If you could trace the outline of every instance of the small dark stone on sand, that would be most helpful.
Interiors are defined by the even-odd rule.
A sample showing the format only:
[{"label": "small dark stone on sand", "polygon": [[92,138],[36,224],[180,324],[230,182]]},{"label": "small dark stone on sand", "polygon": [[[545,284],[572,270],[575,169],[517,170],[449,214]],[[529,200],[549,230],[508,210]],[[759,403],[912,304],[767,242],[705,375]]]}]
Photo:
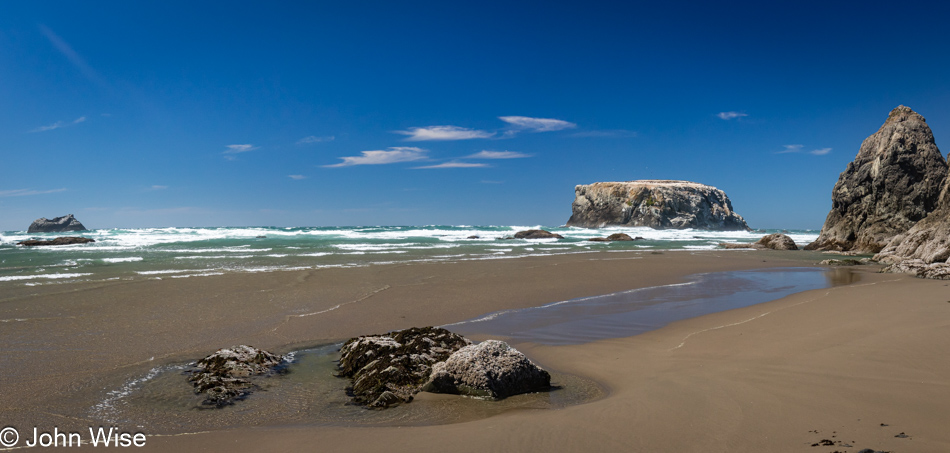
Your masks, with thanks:
[{"label": "small dark stone on sand", "polygon": [[911,436],[904,434],[906,433],[902,432],[897,435],[896,435],[893,437],[900,438],[908,438]]}]

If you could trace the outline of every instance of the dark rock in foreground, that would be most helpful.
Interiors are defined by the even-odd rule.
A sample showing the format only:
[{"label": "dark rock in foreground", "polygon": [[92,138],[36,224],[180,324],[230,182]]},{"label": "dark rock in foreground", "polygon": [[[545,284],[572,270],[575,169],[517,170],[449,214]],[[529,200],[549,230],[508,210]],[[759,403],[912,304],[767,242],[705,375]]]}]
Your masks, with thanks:
[{"label": "dark rock in foreground", "polygon": [[80,231],[87,230],[71,213],[66,216],[63,216],[52,219],[41,218],[34,221],[28,228],[28,233],[55,232]]},{"label": "dark rock in foreground", "polygon": [[205,394],[206,398],[203,404],[221,407],[231,404],[235,401],[243,398],[254,391],[257,387],[248,377],[269,375],[279,372],[282,366],[287,361],[285,357],[246,345],[233,346],[235,347],[221,349],[197,362],[198,370],[194,372],[189,380],[193,383],[196,394]]},{"label": "dark rock in foreground", "polygon": [[30,246],[52,246],[59,245],[82,244],[96,242],[92,239],[83,237],[59,237],[51,240],[29,240],[18,242],[17,245]]},{"label": "dark rock in foreground", "polygon": [[779,233],[763,236],[759,241],[758,240],[755,244],[762,247],[777,250],[799,250],[799,249],[793,240],[787,235]]},{"label": "dark rock in foreground", "polygon": [[711,186],[685,181],[657,180],[641,180],[624,182],[603,182],[575,186],[575,199],[572,205],[572,214],[566,226],[597,228],[608,226],[644,226],[660,229],[681,229],[692,228],[710,230],[749,230],[745,220],[732,209],[731,202],[723,191]]},{"label": "dark rock in foreground", "polygon": [[596,237],[587,240],[590,241],[599,242],[618,241],[628,241],[643,240],[643,237],[639,237],[634,238],[624,233],[616,233],[610,235],[606,237]]},{"label": "dark rock in foreground", "polygon": [[499,399],[518,394],[550,389],[550,374],[533,363],[522,353],[510,347],[507,343],[495,340],[488,340],[476,345],[470,345],[460,349],[454,353],[445,361],[434,365],[428,382],[422,387],[427,392],[459,394]]},{"label": "dark rock in foreground", "polygon": [[520,231],[514,234],[514,239],[543,239],[550,238],[563,239],[564,236],[544,230],[535,229],[531,230]]},{"label": "dark rock in foreground", "polygon": [[855,158],[841,174],[832,192],[832,206],[817,240],[806,246],[806,250],[858,251],[865,253],[878,253],[896,236],[906,232],[936,208],[943,184],[948,172],[948,165],[935,143],[932,132],[923,117],[904,105],[893,109],[879,130],[864,140]]},{"label": "dark rock in foreground", "polygon": [[393,332],[385,335],[363,336],[348,340],[341,349],[340,370],[339,376],[354,379],[348,390],[355,403],[373,408],[383,408],[411,401],[413,396],[428,379],[433,365],[446,359],[454,352],[470,344],[470,341],[445,329],[432,327],[422,327]]}]

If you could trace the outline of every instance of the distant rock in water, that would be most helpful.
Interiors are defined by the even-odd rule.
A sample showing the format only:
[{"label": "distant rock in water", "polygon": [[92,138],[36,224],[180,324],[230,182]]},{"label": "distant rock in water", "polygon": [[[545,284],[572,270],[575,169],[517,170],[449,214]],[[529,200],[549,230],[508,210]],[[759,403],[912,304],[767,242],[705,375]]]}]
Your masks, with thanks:
[{"label": "distant rock in water", "polygon": [[567,222],[567,226],[594,228],[609,226],[644,226],[660,229],[685,229],[690,228],[728,231],[749,229],[743,217],[734,212],[730,200],[724,192],[712,186],[686,181],[656,180],[640,180],[625,182],[603,182],[575,186],[575,199],[572,205],[572,215]]},{"label": "distant rock in water", "polygon": [[286,362],[285,357],[246,345],[239,345],[229,348],[221,349],[197,362],[198,371],[194,371],[190,379],[197,394],[203,394],[207,397],[202,404],[223,407],[245,397],[258,387],[248,377],[270,375],[279,371],[282,364]]},{"label": "distant rock in water", "polygon": [[620,241],[628,241],[643,240],[644,238],[639,236],[634,238],[624,233],[615,233],[605,237],[596,237],[587,240],[590,241],[599,242]]},{"label": "distant rock in water", "polygon": [[487,340],[479,344],[466,346],[453,353],[447,360],[434,365],[428,382],[423,386],[423,390],[430,392],[459,394],[499,399],[514,395],[550,389],[550,374],[533,363],[523,353],[512,348],[505,342],[494,340]]},{"label": "distant rock in water", "polygon": [[432,327],[406,329],[383,335],[362,336],[348,340],[341,349],[340,370],[339,376],[352,378],[352,385],[347,389],[355,403],[373,408],[384,408],[411,401],[420,388],[429,378],[433,365],[446,359],[454,352],[470,344],[469,340],[445,329]]},{"label": "distant rock in water", "polygon": [[806,246],[806,250],[856,251],[866,253],[878,253],[896,236],[906,232],[935,209],[948,172],[948,166],[936,144],[931,130],[922,116],[902,105],[894,109],[878,131],[864,140],[854,160],[841,174],[832,192],[832,206],[817,240]]},{"label": "distant rock in water", "polygon": [[520,231],[514,234],[514,239],[544,239],[548,238],[563,239],[564,236],[544,230],[535,229],[531,230]]},{"label": "distant rock in water", "polygon": [[94,239],[82,237],[58,237],[51,240],[29,240],[18,242],[17,245],[30,246],[54,246],[59,245],[82,244],[95,242]]},{"label": "distant rock in water", "polygon": [[77,231],[81,231],[86,230],[86,227],[76,219],[71,213],[66,216],[58,217],[51,220],[44,218],[37,219],[29,226],[28,233],[60,232]]},{"label": "distant rock in water", "polygon": [[776,233],[765,236],[755,243],[757,245],[765,248],[777,250],[799,250],[799,249],[792,238],[784,234]]}]

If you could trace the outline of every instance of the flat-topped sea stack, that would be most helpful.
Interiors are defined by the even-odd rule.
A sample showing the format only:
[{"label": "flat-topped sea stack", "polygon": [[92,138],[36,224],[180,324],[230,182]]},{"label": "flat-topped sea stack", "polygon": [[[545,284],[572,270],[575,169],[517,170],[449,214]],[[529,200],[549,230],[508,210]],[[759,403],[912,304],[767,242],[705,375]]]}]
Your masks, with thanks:
[{"label": "flat-topped sea stack", "polygon": [[935,209],[948,171],[948,165],[937,147],[931,130],[922,116],[902,105],[893,110],[878,131],[864,140],[855,158],[841,174],[832,192],[832,206],[817,240],[804,248],[808,250],[831,250],[876,253],[882,250],[892,238],[906,232]]},{"label": "flat-topped sea stack", "polygon": [[575,199],[572,205],[572,215],[565,225],[578,227],[595,228],[610,226],[644,226],[659,229],[696,229],[728,231],[749,229],[743,217],[734,212],[729,198],[723,191],[711,186],[687,181],[665,180],[639,180],[624,182],[601,182],[575,186]]},{"label": "flat-topped sea stack", "polygon": [[73,213],[68,215],[59,217],[52,219],[41,218],[34,221],[28,228],[28,233],[60,232],[77,231],[83,231],[87,228],[73,216]]}]

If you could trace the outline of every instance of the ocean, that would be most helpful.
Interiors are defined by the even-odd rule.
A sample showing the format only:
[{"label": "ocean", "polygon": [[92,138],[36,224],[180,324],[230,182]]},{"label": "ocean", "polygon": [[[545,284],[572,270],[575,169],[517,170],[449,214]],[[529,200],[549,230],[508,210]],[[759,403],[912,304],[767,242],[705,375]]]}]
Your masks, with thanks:
[{"label": "ocean", "polygon": [[[24,231],[7,231],[0,233],[0,285],[48,285],[80,281],[193,278],[230,273],[247,273],[363,266],[407,262],[426,262],[499,259],[603,251],[657,250],[713,250],[721,242],[752,242],[769,233],[785,232],[800,246],[816,240],[819,230],[761,230],[755,231],[657,230],[645,227],[618,227],[597,229],[535,226],[461,226],[429,225],[418,226],[315,227],[253,227],[105,229],[66,233],[28,233]],[[61,236],[81,236],[95,239],[95,243],[61,246],[25,247],[15,244],[26,239],[49,239]],[[543,229],[563,235],[564,239],[523,240],[506,238],[526,229]],[[621,232],[644,239],[631,242],[592,242],[587,239]]]}]

